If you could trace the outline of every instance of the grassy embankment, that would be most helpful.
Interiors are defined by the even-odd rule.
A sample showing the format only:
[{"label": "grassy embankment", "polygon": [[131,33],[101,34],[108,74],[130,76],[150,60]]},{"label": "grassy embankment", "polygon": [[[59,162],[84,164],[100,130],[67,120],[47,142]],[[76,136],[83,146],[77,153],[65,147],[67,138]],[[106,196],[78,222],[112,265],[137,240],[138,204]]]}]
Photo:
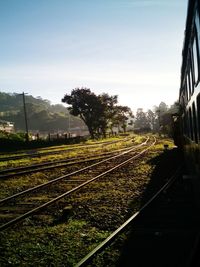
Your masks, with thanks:
[{"label": "grassy embankment", "polygon": [[[157,144],[144,158],[124,167],[119,171],[95,182],[84,188],[80,191],[63,200],[68,207],[72,207],[71,214],[66,217],[62,210],[58,210],[56,214],[52,214],[51,218],[41,224],[29,218],[27,219],[17,227],[12,229],[8,229],[1,233],[1,251],[0,266],[72,266],[84,256],[93,248],[102,241],[115,229],[120,225],[142,205],[144,200],[144,194],[151,182],[152,175],[154,172],[158,161],[153,159],[159,159],[163,154],[163,145],[167,143],[169,146],[169,151],[174,149],[172,140],[160,139]],[[95,262],[96,266],[102,266],[106,257],[111,259],[103,266],[113,266],[115,261],[119,255],[119,248],[115,247],[107,250],[108,251]],[[12,181],[10,181],[10,186],[12,186]],[[13,186],[17,186],[17,182]]]}]

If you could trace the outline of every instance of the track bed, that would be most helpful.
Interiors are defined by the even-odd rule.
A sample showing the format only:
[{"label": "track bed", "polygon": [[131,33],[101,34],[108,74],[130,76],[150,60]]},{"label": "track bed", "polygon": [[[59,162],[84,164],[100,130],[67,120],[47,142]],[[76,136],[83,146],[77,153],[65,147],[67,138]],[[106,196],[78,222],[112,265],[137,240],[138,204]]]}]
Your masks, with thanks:
[{"label": "track bed", "polygon": [[167,267],[200,266],[200,260],[196,261],[195,255],[197,247],[200,224],[200,218],[195,201],[193,188],[191,180],[182,179],[181,175],[176,182],[168,189],[149,207],[140,214],[133,224],[125,246],[124,246],[120,261],[119,266],[142,266]]}]

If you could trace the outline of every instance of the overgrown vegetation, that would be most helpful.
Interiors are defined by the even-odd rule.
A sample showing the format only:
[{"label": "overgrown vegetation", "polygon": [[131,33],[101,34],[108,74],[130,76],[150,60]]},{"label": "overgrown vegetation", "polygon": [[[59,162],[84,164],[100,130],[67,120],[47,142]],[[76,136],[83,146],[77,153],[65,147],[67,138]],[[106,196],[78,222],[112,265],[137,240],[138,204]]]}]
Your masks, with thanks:
[{"label": "overgrown vegetation", "polygon": [[[8,161],[0,161],[0,168],[7,168],[23,166],[32,164],[37,163],[42,163],[48,161],[52,161],[65,159],[69,159],[73,157],[77,157],[87,155],[91,155],[95,153],[98,155],[99,153],[106,152],[123,148],[123,147],[132,145],[134,141],[135,144],[140,143],[145,139],[145,136],[141,136],[131,135],[131,138],[125,141],[123,137],[118,136],[118,137],[104,139],[96,141],[90,140],[84,141],[80,143],[70,144],[58,146],[51,146],[42,148],[32,149],[27,149],[19,151],[12,151],[8,153],[4,152],[0,154],[0,159],[6,157],[8,158]],[[28,157],[20,159],[13,160],[9,160],[9,159],[9,157],[19,155],[30,155],[33,153],[40,153],[40,157]],[[53,152],[59,151],[63,153],[46,155],[43,153],[48,152]],[[117,142],[105,145],[102,144],[106,141],[117,141]],[[91,145],[98,144],[96,147],[92,146],[87,146],[91,144]]]},{"label": "overgrown vegetation", "polygon": [[117,105],[118,101],[117,95],[111,96],[107,94],[96,95],[88,88],[77,88],[72,90],[71,94],[66,94],[62,100],[62,101],[70,106],[69,109],[71,114],[75,116],[79,116],[87,126],[92,139],[102,136],[106,137],[106,132],[109,128],[113,133],[113,127],[122,128],[124,132],[126,131],[127,123],[128,118],[133,118],[132,112],[130,108],[126,106],[121,106]]},{"label": "overgrown vegetation", "polygon": [[[66,131],[69,130],[69,123],[71,128],[76,127],[85,127],[85,125],[80,118],[70,115],[67,108],[60,104],[52,105],[49,100],[45,100],[40,97],[36,98],[30,95],[26,95],[25,100],[27,112],[27,116],[28,126],[29,130],[36,131],[40,131],[53,132],[58,130],[62,130]],[[12,94],[0,92],[0,120],[14,122],[15,130],[20,131],[24,131],[25,129],[24,107],[23,104],[22,94],[12,93]]]},{"label": "overgrown vegetation", "polygon": [[[0,259],[0,263],[2,267],[13,266],[64,266],[73,266],[78,261],[79,257],[83,257],[85,253],[85,244],[87,244],[87,249],[89,250],[93,249],[96,245],[108,236],[109,232],[107,231],[99,231],[99,229],[92,227],[82,220],[69,220],[67,224],[65,223],[53,226],[39,227],[31,226],[26,228],[24,232],[20,231],[12,230],[8,233],[1,233],[1,243],[0,248],[2,257]],[[9,238],[13,235],[12,239]]]},{"label": "overgrown vegetation", "polygon": [[[97,156],[103,152],[109,152],[129,146],[133,144],[132,139],[125,141],[118,138],[119,142],[108,145],[93,147],[80,147],[73,145],[69,146],[69,151],[64,152],[66,153],[49,155],[32,158],[28,158],[6,161],[0,162],[0,169],[24,166],[30,165],[36,163],[42,163],[48,161],[53,161],[65,158],[69,159],[73,157],[81,157],[93,155]],[[0,194],[0,198],[2,199],[16,193],[26,189],[46,182],[64,174],[69,173],[80,168],[80,166],[85,167],[89,163],[80,163],[80,164],[67,167],[68,166],[56,168],[52,170],[48,170],[21,176],[12,177],[11,179],[3,179],[1,182]],[[70,148],[76,148],[75,150],[70,151]],[[140,139],[134,138],[138,141]],[[60,148],[63,149],[63,147]]]},{"label": "overgrown vegetation", "polygon": [[20,133],[11,133],[4,131],[0,131],[0,152],[6,151],[10,151],[27,149],[36,148],[47,147],[55,145],[79,143],[87,140],[87,137],[76,136],[76,137],[67,138],[47,139],[29,140],[27,143],[26,135],[24,132]]},{"label": "overgrown vegetation", "polygon": [[135,133],[144,132],[150,132],[162,134],[172,137],[173,135],[173,115],[178,114],[179,112],[180,107],[178,102],[175,102],[172,106],[168,107],[164,102],[160,102],[159,106],[154,106],[154,107],[151,111],[150,109],[146,112],[144,112],[142,108],[137,109],[134,125],[135,131]]},{"label": "overgrown vegetation", "polygon": [[[163,163],[163,173],[167,174],[169,167],[174,164],[173,151],[173,143],[168,139],[160,139],[156,146],[141,160],[130,163],[122,169],[107,176],[89,185],[78,192],[62,200],[62,206],[72,207],[70,214],[65,214],[63,209],[56,209],[56,214],[50,213],[51,220],[43,218],[42,224],[35,218],[29,218],[14,229],[8,229],[1,233],[1,257],[0,262],[1,266],[69,266],[73,266],[94,247],[102,241],[115,229],[144,204],[144,202],[149,196],[147,193],[154,182],[153,191],[157,190],[158,185],[164,182],[164,178],[155,176],[155,171],[162,159]],[[113,246],[99,257],[92,266],[114,266],[120,254],[120,246],[123,245],[123,237],[120,237],[120,245]],[[169,144],[168,153],[163,151],[163,144]]]}]

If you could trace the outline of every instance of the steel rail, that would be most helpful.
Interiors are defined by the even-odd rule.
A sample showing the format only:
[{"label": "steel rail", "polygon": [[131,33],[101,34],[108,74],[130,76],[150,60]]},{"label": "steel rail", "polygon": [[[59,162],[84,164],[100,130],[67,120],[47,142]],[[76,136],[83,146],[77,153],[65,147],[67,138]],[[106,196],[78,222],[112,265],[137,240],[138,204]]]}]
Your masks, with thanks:
[{"label": "steel rail", "polygon": [[[79,160],[84,159],[88,159],[88,157],[74,157],[65,159],[62,160],[50,161],[42,163],[38,163],[30,165],[24,166],[16,167],[5,169],[0,170],[0,176],[1,178],[1,174],[6,174],[10,172],[14,172],[20,170],[18,171],[23,170],[24,170],[46,166],[55,164],[64,163],[68,163],[78,159]],[[104,155],[104,153],[100,154],[98,156]],[[108,152],[111,153],[115,153],[113,152]],[[92,156],[94,157],[93,154]],[[91,155],[90,157],[92,158]]]},{"label": "steel rail", "polygon": [[[16,173],[10,173],[2,175],[0,175],[0,179],[4,179],[9,178],[14,176],[18,176],[28,174],[42,171],[47,170],[53,169],[56,168],[60,168],[62,167],[76,165],[76,164],[88,162],[93,161],[99,160],[103,158],[106,158],[106,156],[102,156],[100,157],[96,157],[88,159],[76,161],[71,162],[69,161],[65,163],[57,164],[53,165],[53,162],[52,165],[54,166],[46,166],[46,168],[44,164],[44,167],[29,169],[29,167],[23,171],[20,171]],[[109,156],[108,154],[107,158]]]},{"label": "steel rail", "polygon": [[[37,164],[33,164],[28,166],[23,166],[15,168],[11,168],[2,170],[0,170],[0,179],[9,178],[9,177],[22,175],[35,172],[61,167],[68,166],[81,163],[86,162],[97,160],[106,157],[106,155],[115,154],[119,152],[129,150],[130,148],[131,147],[127,147],[122,149],[121,149],[110,152],[101,153],[96,155],[97,156],[90,155],[90,157],[75,157],[70,159],[70,158],[64,160],[60,160],[47,162]],[[146,143],[145,142],[138,145],[134,147],[137,147]],[[78,162],[73,160],[77,160],[78,158]],[[17,171],[19,172],[15,173],[13,173]]]},{"label": "steel rail", "polygon": [[149,139],[148,137],[147,140],[145,142],[126,151],[121,153],[121,154],[110,157],[101,161],[85,167],[79,170],[77,170],[73,172],[56,178],[52,180],[42,184],[36,186],[25,190],[21,192],[17,193],[13,195],[0,200],[0,204],[2,204],[12,199],[23,195],[27,193],[29,193],[41,188],[49,185],[63,179],[73,175],[94,167],[112,159],[116,158],[131,152],[139,147],[140,147],[146,144]]},{"label": "steel rail", "polygon": [[[133,138],[134,137],[127,137],[119,140],[108,141],[98,142],[86,144],[85,143],[79,144],[69,144],[71,147],[72,148],[88,147],[93,146],[110,143],[114,143],[124,141],[126,141]],[[63,146],[62,150],[66,149],[64,146],[69,146],[66,144],[64,145],[51,146],[47,147],[40,148],[39,147],[40,151],[53,150],[59,150],[59,147],[62,146]],[[14,154],[22,154],[22,155],[30,151],[34,151],[37,152],[37,148],[33,148],[35,149],[30,149],[18,151],[14,152]],[[6,154],[4,153],[6,152],[0,152],[0,156]],[[6,153],[8,154],[13,154],[13,152],[11,151],[7,152]]]},{"label": "steel rail", "polygon": [[[119,142],[121,140],[115,140],[113,141],[96,142],[93,144],[69,144],[70,146],[71,147],[67,149],[73,148],[86,147],[88,146],[99,145],[107,143]],[[51,149],[52,150],[58,150],[63,151],[61,150],[66,150],[66,148],[67,144],[63,145],[51,146],[47,147],[39,148],[41,152],[48,150],[47,151]],[[30,149],[18,151],[14,152],[15,155],[19,154],[23,155],[22,156],[31,151],[31,153],[33,152],[37,153],[38,151],[35,147],[34,149]],[[0,156],[5,154],[5,152],[0,152]],[[14,153],[10,151],[6,153],[8,154],[12,154]],[[127,139],[129,138],[123,138],[125,139],[121,139],[122,142]],[[59,147],[63,146],[62,147],[62,148]]]},{"label": "steel rail", "polygon": [[12,160],[25,158],[30,157],[39,157],[53,154],[64,153],[70,151],[77,150],[75,149],[85,148],[96,147],[106,145],[111,145],[111,144],[123,141],[128,141],[126,140],[114,140],[116,141],[108,142],[104,142],[96,144],[86,145],[81,145],[74,147],[60,150],[56,151],[52,151],[39,153],[33,153],[21,155],[6,157],[0,157],[0,162],[3,161],[7,161]]},{"label": "steel rail", "polygon": [[[136,155],[135,155],[121,163],[110,169],[94,177],[78,186],[66,192],[47,202],[33,209],[14,219],[0,226],[0,231],[4,230],[11,226],[28,217],[43,209],[48,206],[49,206],[54,203],[68,195],[74,192],[91,183],[101,177],[102,177],[116,169],[126,164],[132,160],[137,158],[139,157],[147,151],[155,144],[156,140],[156,138],[153,143],[145,149]],[[121,154],[125,154],[129,152],[125,152]],[[118,156],[115,156],[111,158],[114,158]],[[96,165],[98,164],[93,164]]]},{"label": "steel rail", "polygon": [[[0,174],[5,173],[12,172],[20,170],[24,170],[28,169],[35,168],[48,165],[52,165],[58,163],[64,163],[79,159],[86,159],[89,157],[73,157],[71,158],[64,159],[62,160],[50,161],[42,163],[38,163],[30,165],[24,166],[16,167],[5,169],[0,170]],[[98,156],[102,156],[103,155],[116,153],[123,150],[127,150],[130,148],[128,147],[126,148],[125,148],[117,150],[111,152],[107,152],[98,154]]]},{"label": "steel rail", "polygon": [[170,185],[174,183],[176,180],[182,168],[182,166],[179,166],[176,170],[174,174],[172,176],[161,188],[156,194],[154,194],[152,198],[145,204],[144,204],[140,210],[136,212],[118,228],[102,242],[95,248],[82,259],[74,266],[77,267],[81,267],[85,266],[91,262],[95,256],[100,253],[114,241],[121,233],[125,231],[128,226],[137,218],[139,214],[144,211],[144,209],[148,207],[163,191],[170,187]]}]

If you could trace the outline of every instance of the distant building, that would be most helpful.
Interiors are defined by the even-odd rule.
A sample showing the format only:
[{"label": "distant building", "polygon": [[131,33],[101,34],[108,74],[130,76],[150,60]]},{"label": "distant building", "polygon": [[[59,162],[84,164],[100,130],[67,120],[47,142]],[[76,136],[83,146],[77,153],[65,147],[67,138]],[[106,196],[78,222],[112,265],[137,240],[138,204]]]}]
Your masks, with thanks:
[{"label": "distant building", "polygon": [[87,127],[83,126],[84,127],[73,127],[72,129],[72,126],[69,130],[70,133],[72,137],[81,136],[87,136],[89,135],[89,131],[88,131]]},{"label": "distant building", "polygon": [[12,122],[1,120],[0,121],[0,131],[5,131],[11,133],[9,132],[14,132],[14,123]]}]

